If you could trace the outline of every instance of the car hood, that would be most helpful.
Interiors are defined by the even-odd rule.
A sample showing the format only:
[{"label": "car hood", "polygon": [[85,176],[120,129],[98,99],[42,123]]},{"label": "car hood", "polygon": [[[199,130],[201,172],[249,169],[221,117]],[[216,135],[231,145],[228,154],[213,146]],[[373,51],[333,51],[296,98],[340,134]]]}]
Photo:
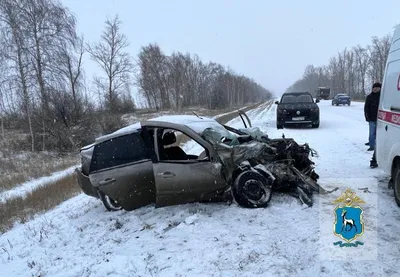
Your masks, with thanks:
[{"label": "car hood", "polygon": [[317,106],[317,104],[313,103],[292,103],[282,104],[282,103],[278,105],[278,109],[291,110],[308,109],[316,108]]}]

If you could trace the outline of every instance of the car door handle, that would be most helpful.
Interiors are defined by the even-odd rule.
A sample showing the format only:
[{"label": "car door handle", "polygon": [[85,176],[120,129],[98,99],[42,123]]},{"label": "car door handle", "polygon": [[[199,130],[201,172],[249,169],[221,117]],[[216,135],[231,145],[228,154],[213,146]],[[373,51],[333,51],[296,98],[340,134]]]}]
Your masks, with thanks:
[{"label": "car door handle", "polygon": [[101,181],[100,180],[99,185],[103,186],[101,185],[106,185],[112,183],[116,181],[116,179],[112,178],[108,178],[106,179]]},{"label": "car door handle", "polygon": [[400,112],[400,107],[391,106],[390,109],[392,111]]},{"label": "car door handle", "polygon": [[156,175],[164,178],[171,178],[175,177],[175,174],[171,172],[161,172],[163,173],[159,173]]},{"label": "car door handle", "polygon": [[388,129],[388,125],[386,125],[385,128],[386,132]]}]

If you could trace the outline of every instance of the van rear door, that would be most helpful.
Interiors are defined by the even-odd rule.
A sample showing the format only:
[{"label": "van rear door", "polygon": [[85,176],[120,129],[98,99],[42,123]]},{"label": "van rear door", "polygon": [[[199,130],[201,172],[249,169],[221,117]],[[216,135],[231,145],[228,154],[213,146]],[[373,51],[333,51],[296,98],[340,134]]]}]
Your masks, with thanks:
[{"label": "van rear door", "polygon": [[378,164],[389,176],[391,173],[392,162],[395,156],[400,155],[400,50],[400,29],[398,29],[395,34],[389,54],[383,84],[379,108],[377,130],[377,139],[376,152]]}]

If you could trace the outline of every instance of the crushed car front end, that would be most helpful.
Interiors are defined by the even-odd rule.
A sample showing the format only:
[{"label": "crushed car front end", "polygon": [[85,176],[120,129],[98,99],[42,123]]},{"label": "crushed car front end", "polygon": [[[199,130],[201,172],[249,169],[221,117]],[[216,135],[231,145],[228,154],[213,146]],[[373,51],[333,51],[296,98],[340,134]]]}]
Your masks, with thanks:
[{"label": "crushed car front end", "polygon": [[[210,128],[206,129],[203,133],[203,137],[208,141],[214,145],[215,149],[219,156],[223,165],[224,176],[231,189],[234,200],[240,205],[246,207],[265,207],[271,199],[272,192],[277,191],[284,191],[296,197],[309,206],[312,206],[312,193],[329,193],[336,190],[328,191],[322,188],[316,181],[320,178],[314,169],[314,163],[310,158],[317,155],[316,151],[310,148],[308,144],[299,145],[293,138],[287,138],[271,139],[258,128],[247,128],[238,130],[228,126],[224,126],[232,134],[228,136],[225,131],[223,132]],[[256,189],[250,191],[251,186]]]}]

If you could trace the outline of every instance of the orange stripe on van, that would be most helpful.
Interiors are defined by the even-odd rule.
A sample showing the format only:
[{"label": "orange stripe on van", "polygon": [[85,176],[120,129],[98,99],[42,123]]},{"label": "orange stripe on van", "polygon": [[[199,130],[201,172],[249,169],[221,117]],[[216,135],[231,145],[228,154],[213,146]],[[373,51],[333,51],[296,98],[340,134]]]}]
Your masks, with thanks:
[{"label": "orange stripe on van", "polygon": [[378,112],[378,119],[379,119],[386,122],[398,125],[400,125],[400,113],[396,113],[380,110]]}]

